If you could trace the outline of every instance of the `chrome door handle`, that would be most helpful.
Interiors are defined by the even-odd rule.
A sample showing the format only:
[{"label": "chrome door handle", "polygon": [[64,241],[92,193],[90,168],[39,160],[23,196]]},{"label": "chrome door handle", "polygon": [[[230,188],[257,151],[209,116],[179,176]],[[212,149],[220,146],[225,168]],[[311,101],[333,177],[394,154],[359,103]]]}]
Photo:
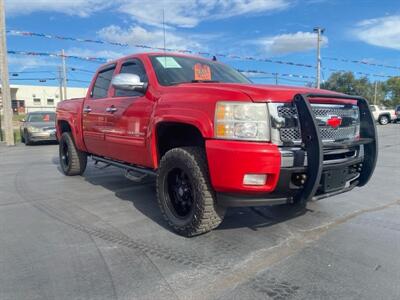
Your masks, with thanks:
[{"label": "chrome door handle", "polygon": [[117,111],[117,108],[113,106],[109,107],[107,107],[106,109],[106,113],[107,112],[113,113]]},{"label": "chrome door handle", "polygon": [[88,113],[92,111],[92,109],[88,106],[86,106],[83,110],[84,113]]}]

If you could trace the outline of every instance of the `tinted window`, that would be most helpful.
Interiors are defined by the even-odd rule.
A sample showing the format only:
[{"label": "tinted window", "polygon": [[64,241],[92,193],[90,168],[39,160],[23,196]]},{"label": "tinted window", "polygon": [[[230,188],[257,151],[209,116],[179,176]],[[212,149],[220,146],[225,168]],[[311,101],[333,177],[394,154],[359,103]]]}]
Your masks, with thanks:
[{"label": "tinted window", "polygon": [[199,58],[167,55],[165,56],[151,56],[151,61],[157,77],[158,81],[161,85],[172,85],[190,82],[211,82],[234,83],[252,83],[246,77],[234,69],[226,65],[213,61]]},{"label": "tinted window", "polygon": [[109,89],[112,78],[115,69],[115,65],[114,67],[109,68],[99,73],[94,85],[92,92],[92,98],[96,99],[99,98],[105,98],[107,97],[108,89]]},{"label": "tinted window", "polygon": [[[145,69],[141,61],[137,59],[124,63],[123,65],[122,65],[120,73],[137,74],[140,78],[141,82],[147,82],[148,80],[147,75],[145,71]],[[115,94],[115,96],[142,96],[143,94],[142,92],[136,91],[129,91],[118,89],[116,89]]]}]

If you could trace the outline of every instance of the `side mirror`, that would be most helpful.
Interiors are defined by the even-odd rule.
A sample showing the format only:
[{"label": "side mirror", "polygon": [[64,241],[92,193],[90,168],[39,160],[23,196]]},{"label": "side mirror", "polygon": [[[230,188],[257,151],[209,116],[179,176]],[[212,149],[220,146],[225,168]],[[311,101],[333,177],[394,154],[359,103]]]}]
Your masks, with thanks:
[{"label": "side mirror", "polygon": [[127,91],[139,91],[144,93],[147,89],[148,83],[144,82],[141,82],[140,78],[139,76],[135,74],[124,73],[122,74],[118,74],[114,76],[111,83],[114,88]]},{"label": "side mirror", "polygon": [[26,122],[26,119],[24,118],[19,121],[23,123]]}]

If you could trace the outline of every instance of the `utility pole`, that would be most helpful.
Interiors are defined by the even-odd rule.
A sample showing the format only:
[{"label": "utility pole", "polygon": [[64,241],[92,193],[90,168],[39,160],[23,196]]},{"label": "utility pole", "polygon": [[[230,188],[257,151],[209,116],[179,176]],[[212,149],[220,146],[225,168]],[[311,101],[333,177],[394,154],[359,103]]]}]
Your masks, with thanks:
[{"label": "utility pole", "polygon": [[62,64],[63,82],[63,100],[66,100],[67,98],[67,73],[66,66],[65,53],[63,48],[62,50]]},{"label": "utility pole", "polygon": [[377,81],[375,81],[374,88],[374,104],[377,105],[377,89],[378,85]]},{"label": "utility pole", "polygon": [[2,87],[1,87],[4,118],[5,140],[7,145],[11,146],[15,145],[14,139],[12,119],[13,115],[12,109],[12,105],[10,92],[8,72],[7,50],[6,39],[6,26],[5,13],[4,0],[0,0],[0,65],[1,79]]},{"label": "utility pole", "polygon": [[317,72],[316,77],[317,81],[316,84],[316,88],[320,89],[321,68],[321,47],[322,37],[321,37],[325,30],[324,28],[319,27],[315,27],[313,31],[316,33],[317,33]]},{"label": "utility pole", "polygon": [[59,95],[60,101],[63,101],[64,100],[63,95],[63,81],[62,72],[62,68],[60,65],[58,68],[58,73],[59,77],[58,75],[59,83]]},{"label": "utility pole", "polygon": [[278,73],[273,74],[275,75],[275,84],[278,85]]}]

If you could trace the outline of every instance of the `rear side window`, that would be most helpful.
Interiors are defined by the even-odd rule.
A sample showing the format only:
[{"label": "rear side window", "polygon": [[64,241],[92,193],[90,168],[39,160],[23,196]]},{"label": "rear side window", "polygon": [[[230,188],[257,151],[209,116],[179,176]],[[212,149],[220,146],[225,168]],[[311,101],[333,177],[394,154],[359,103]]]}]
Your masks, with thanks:
[{"label": "rear side window", "polygon": [[92,92],[92,98],[95,99],[102,98],[106,98],[107,96],[108,90],[110,86],[113,75],[115,70],[115,66],[106,69],[100,72],[99,73],[96,79]]},{"label": "rear side window", "polygon": [[[120,73],[137,74],[140,78],[141,82],[148,82],[148,78],[144,67],[142,62],[138,59],[134,59],[127,62],[126,62],[122,65]],[[142,96],[143,94],[142,92],[136,91],[128,91],[119,89],[115,89],[115,96],[121,97],[128,96]]]}]

